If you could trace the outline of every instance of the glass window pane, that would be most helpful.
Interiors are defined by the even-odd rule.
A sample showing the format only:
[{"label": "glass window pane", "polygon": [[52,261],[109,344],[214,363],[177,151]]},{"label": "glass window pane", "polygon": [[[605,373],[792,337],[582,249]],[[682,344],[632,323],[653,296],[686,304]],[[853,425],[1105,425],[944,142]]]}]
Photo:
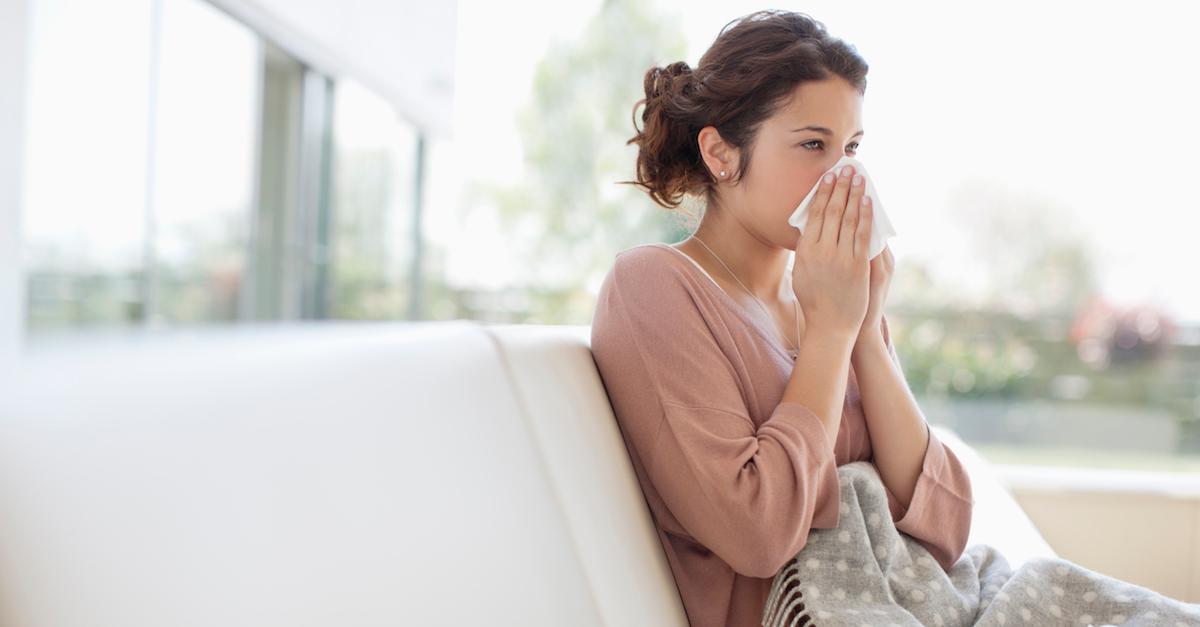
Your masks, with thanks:
[{"label": "glass window pane", "polygon": [[417,133],[414,127],[399,117],[386,101],[353,81],[339,81],[334,94],[334,142],[335,148],[333,204],[333,289],[332,318],[391,319],[404,317],[412,294],[408,274],[411,268]]},{"label": "glass window pane", "polygon": [[31,337],[60,328],[130,326],[142,318],[143,295],[141,291],[144,250],[147,147],[147,117],[152,13],[149,0],[101,4],[83,0],[45,0],[33,3],[30,74],[23,224],[23,267],[27,291],[26,328]]},{"label": "glass window pane", "polygon": [[248,245],[257,160],[259,60],[259,42],[253,31],[199,0],[165,0],[163,7],[155,141],[153,212],[155,219],[154,321],[167,323],[230,320],[238,318],[242,286],[247,269]]}]

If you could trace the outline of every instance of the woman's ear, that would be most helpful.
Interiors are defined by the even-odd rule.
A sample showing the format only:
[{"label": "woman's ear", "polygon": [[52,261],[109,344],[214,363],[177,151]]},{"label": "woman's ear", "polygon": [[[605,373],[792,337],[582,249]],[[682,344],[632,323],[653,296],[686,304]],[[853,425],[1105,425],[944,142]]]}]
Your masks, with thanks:
[{"label": "woman's ear", "polygon": [[703,128],[699,131],[697,139],[700,155],[711,174],[717,181],[728,181],[734,177],[734,168],[738,158],[738,151],[723,140],[715,127],[710,125]]}]

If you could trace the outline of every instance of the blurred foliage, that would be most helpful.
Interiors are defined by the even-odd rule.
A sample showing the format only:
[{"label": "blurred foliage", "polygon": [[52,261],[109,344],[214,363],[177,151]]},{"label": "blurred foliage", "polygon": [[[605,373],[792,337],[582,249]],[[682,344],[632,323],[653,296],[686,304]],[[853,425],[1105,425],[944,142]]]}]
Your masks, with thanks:
[{"label": "blurred foliage", "polygon": [[928,395],[1013,397],[1027,394],[1030,389],[1030,375],[1038,364],[1039,356],[1029,342],[1029,329],[1018,319],[1010,315],[979,312],[954,312],[946,308],[900,315],[889,313],[889,330],[910,386]]},{"label": "blurred foliage", "polygon": [[[587,286],[597,286],[607,272],[617,251],[651,241],[677,242],[688,236],[695,214],[680,213],[657,206],[639,189],[616,182],[633,178],[636,147],[625,142],[634,135],[634,104],[644,96],[643,79],[648,69],[682,59],[686,52],[681,15],[658,14],[651,3],[628,0],[606,0],[577,40],[553,43],[535,71],[531,99],[518,114],[517,124],[523,146],[526,169],[525,177],[511,184],[471,183],[463,194],[468,210],[497,211],[512,247],[504,252],[520,261],[523,283],[495,295],[477,293],[432,307],[455,317],[550,324],[589,324],[595,305]],[[433,285],[432,303],[450,288]]]},{"label": "blurred foliage", "polygon": [[117,272],[99,268],[91,271],[68,270],[42,266],[26,272],[26,322],[29,333],[41,333],[88,327],[98,328],[135,326],[142,318],[142,285],[144,280],[140,270]]},{"label": "blurred foliage", "polygon": [[924,397],[959,398],[1043,399],[1066,403],[1125,405],[1169,410],[1181,424],[1200,421],[1200,345],[1173,345],[1160,356],[1114,363],[1098,371],[1083,361],[1066,335],[1072,319],[1046,315],[1028,319],[1005,312],[943,308],[923,310],[891,310],[888,315],[892,338],[910,388]]}]

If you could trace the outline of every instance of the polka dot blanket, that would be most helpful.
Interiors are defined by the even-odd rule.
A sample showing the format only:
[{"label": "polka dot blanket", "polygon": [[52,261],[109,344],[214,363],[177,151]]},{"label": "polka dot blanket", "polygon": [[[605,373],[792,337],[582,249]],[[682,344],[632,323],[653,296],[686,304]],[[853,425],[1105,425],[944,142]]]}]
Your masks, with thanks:
[{"label": "polka dot blanket", "polygon": [[806,627],[969,626],[1157,627],[1200,626],[1200,605],[1181,602],[1140,586],[1109,577],[1063,559],[1034,558],[1014,571],[996,548],[985,544],[970,545],[947,573],[922,544],[894,527],[879,474],[871,462],[859,461],[838,466],[842,504],[837,528],[812,530],[803,549],[776,574],[763,614],[762,624],[767,627],[799,626]]}]

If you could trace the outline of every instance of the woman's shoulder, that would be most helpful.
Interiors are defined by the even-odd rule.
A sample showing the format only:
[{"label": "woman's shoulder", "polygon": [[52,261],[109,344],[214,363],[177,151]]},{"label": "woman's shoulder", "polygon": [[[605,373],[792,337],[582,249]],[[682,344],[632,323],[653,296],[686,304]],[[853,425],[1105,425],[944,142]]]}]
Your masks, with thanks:
[{"label": "woman's shoulder", "polygon": [[677,313],[675,309],[695,306],[686,277],[686,270],[679,265],[681,252],[666,250],[667,244],[638,244],[615,254],[613,263],[602,283],[598,305],[599,313],[618,306],[626,315],[655,317]]},{"label": "woman's shoulder", "polygon": [[617,252],[614,258],[614,263],[644,263],[653,261],[661,264],[663,259],[671,259],[682,253],[678,251],[667,250],[672,247],[665,243],[651,242],[636,245]]},{"label": "woman's shoulder", "polygon": [[686,254],[676,250],[669,250],[670,246],[664,243],[647,243],[633,246],[616,253],[609,275],[619,275],[622,286],[633,283],[661,285],[665,282],[679,284],[681,255]]}]

